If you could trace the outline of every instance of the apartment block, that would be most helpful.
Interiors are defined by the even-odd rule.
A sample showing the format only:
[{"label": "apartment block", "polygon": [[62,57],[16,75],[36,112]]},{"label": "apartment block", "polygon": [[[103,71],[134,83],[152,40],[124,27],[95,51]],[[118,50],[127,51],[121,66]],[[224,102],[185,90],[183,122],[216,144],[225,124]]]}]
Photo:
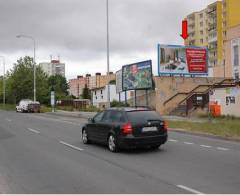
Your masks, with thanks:
[{"label": "apartment block", "polygon": [[205,9],[189,14],[186,18],[188,22],[189,36],[185,41],[185,45],[204,46],[208,47],[208,51],[209,67],[213,69],[213,77],[226,77],[231,76],[226,74],[227,66],[230,66],[230,64],[226,62],[226,52],[225,50],[226,46],[225,44],[227,40],[227,34],[229,29],[239,24],[240,24],[240,0],[225,0],[221,1],[217,1],[207,6]]},{"label": "apartment block", "polygon": [[82,93],[84,87],[86,86],[90,89],[99,88],[106,86],[109,81],[114,80],[115,80],[115,73],[114,75],[111,71],[109,74],[110,75],[101,75],[101,73],[97,73],[93,76],[89,75],[91,74],[86,74],[86,76],[77,76],[77,78],[71,79],[69,81],[69,93],[77,97],[80,97]]},{"label": "apartment block", "polygon": [[51,62],[45,62],[39,63],[39,65],[48,76],[57,75],[61,75],[65,77],[65,63],[62,63],[58,60],[51,60]]}]

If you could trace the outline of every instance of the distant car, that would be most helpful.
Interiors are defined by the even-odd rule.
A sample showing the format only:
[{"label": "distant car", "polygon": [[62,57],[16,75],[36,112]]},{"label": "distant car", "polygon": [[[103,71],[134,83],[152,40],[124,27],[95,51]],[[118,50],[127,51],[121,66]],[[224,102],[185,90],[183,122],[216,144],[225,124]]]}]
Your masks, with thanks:
[{"label": "distant car", "polygon": [[36,101],[35,102],[29,99],[22,99],[16,107],[16,112],[40,112],[40,103]]},{"label": "distant car", "polygon": [[37,101],[33,102],[35,101],[31,102],[28,104],[28,112],[39,113],[40,113],[40,103]]},{"label": "distant car", "polygon": [[125,148],[150,147],[156,149],[166,142],[168,137],[167,128],[167,124],[160,116],[157,112],[144,108],[110,108],[97,114],[91,119],[88,120],[88,123],[83,126],[82,131],[82,140],[84,144],[92,143],[91,141],[102,143],[108,145],[108,147],[111,152],[116,152],[120,150],[118,149]]}]

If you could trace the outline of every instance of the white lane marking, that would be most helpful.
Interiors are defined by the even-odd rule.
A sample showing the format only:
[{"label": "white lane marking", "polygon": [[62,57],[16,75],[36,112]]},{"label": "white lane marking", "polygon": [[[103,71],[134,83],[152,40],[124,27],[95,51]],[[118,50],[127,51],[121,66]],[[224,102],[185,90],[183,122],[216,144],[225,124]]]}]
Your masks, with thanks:
[{"label": "white lane marking", "polygon": [[7,118],[5,119],[9,122],[13,121],[11,119]]},{"label": "white lane marking", "polygon": [[194,143],[190,142],[184,142],[184,144],[191,145],[195,144]]},{"label": "white lane marking", "polygon": [[211,148],[213,146],[205,145],[199,145],[202,147],[207,148]]},{"label": "white lane marking", "polygon": [[227,151],[230,149],[222,147],[217,147],[218,150]]},{"label": "white lane marking", "polygon": [[170,142],[178,142],[178,140],[173,139],[169,139]]},{"label": "white lane marking", "polygon": [[28,130],[35,133],[39,134],[40,132],[36,130],[29,128],[26,129]]},{"label": "white lane marking", "polygon": [[185,190],[195,194],[204,194],[201,192],[196,190],[183,185],[177,185],[177,187],[178,187]]},{"label": "white lane marking", "polygon": [[73,145],[67,143],[63,141],[59,141],[60,143],[74,149],[79,151],[83,151],[84,149],[77,147]]}]

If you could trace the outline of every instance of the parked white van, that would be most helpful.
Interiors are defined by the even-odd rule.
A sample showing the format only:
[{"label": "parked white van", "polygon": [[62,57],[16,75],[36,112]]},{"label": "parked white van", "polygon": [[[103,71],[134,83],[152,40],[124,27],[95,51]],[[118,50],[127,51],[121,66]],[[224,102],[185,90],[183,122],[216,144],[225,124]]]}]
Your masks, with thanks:
[{"label": "parked white van", "polygon": [[28,112],[28,105],[33,102],[32,100],[28,99],[22,99],[16,107],[16,112]]}]

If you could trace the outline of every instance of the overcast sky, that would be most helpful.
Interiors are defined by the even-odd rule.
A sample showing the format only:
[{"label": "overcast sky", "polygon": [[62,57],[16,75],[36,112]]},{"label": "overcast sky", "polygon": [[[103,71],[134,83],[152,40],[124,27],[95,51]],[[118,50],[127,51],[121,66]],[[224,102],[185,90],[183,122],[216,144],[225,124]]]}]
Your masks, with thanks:
[{"label": "overcast sky", "polygon": [[[66,77],[70,79],[82,74],[99,72],[106,73],[106,0],[0,0],[0,55],[6,56],[7,70],[11,68],[18,58],[27,55],[33,56],[33,45],[31,40],[22,38],[17,40],[16,35],[21,34],[31,35],[35,38],[37,43],[36,58],[37,63],[50,60],[50,54],[56,57],[59,55],[62,62],[66,62]],[[110,71],[115,71],[121,68],[122,65],[144,60],[152,59],[153,63],[153,70],[156,75],[157,72],[157,43],[172,44],[183,44],[183,41],[179,35],[181,30],[181,21],[184,16],[194,11],[201,10],[215,0],[109,0],[109,21],[110,43]],[[2,65],[0,68],[0,75],[2,75]]]}]

